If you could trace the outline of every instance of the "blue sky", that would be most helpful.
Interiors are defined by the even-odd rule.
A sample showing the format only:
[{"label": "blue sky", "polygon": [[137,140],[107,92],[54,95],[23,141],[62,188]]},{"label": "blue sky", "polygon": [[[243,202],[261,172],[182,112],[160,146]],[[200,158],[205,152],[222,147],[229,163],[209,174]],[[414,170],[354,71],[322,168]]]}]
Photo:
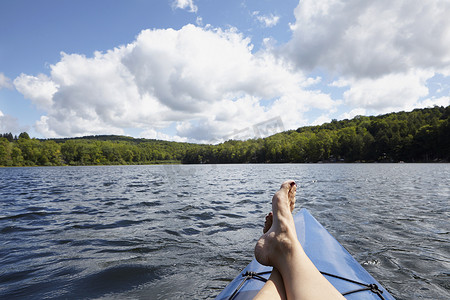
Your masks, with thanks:
[{"label": "blue sky", "polygon": [[160,0],[156,1],[132,0],[127,1],[5,0],[0,3],[0,132],[29,132],[31,136],[42,138],[79,136],[97,134],[121,134],[141,137],[194,142],[220,142],[238,132],[246,132],[245,137],[257,137],[255,125],[278,120],[272,130],[290,129],[361,115],[375,115],[402,110],[450,104],[450,3],[444,0],[429,1],[407,0],[389,1],[283,0]]}]

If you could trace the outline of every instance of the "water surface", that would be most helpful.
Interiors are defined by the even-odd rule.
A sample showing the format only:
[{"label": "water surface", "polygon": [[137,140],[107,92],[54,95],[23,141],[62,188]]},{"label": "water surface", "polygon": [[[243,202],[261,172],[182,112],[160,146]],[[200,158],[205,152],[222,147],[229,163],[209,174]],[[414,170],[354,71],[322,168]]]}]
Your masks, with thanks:
[{"label": "water surface", "polygon": [[306,208],[341,242],[366,269],[398,299],[445,299],[450,297],[450,210],[450,164],[288,164],[284,165],[222,165],[124,166],[34,168],[0,168],[0,299],[22,298],[47,299],[67,298],[88,299],[212,299],[252,260],[254,244],[261,233],[265,214],[270,210],[270,199],[283,180],[291,178],[298,182],[297,203]]}]

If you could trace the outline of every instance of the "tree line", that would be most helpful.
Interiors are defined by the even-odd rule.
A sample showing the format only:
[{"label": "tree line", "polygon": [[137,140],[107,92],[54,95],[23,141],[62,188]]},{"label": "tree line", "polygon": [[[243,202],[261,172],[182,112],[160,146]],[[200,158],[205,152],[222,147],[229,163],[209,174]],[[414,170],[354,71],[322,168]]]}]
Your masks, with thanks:
[{"label": "tree line", "polygon": [[117,136],[96,136],[80,138],[62,139],[52,139],[42,140],[29,138],[28,133],[21,133],[17,139],[10,141],[6,138],[0,136],[0,166],[52,166],[75,165],[114,165],[137,164],[176,163],[180,163],[189,144],[153,140],[135,139],[129,137]]},{"label": "tree line", "polygon": [[264,139],[256,139],[245,141],[228,141],[219,145],[196,145],[188,149],[182,163],[288,163],[343,162],[425,162],[450,161],[450,106],[421,109],[417,109],[411,112],[402,112],[370,117],[358,116],[350,120],[334,121],[318,126],[309,126],[279,133]]},{"label": "tree line", "polygon": [[0,166],[42,166],[87,165],[136,164],[172,163],[291,163],[338,162],[448,162],[450,158],[450,106],[436,108],[417,109],[410,112],[401,112],[369,117],[358,116],[350,120],[334,121],[317,126],[309,126],[287,131],[262,139],[251,139],[246,141],[230,140],[217,145],[194,144],[132,138],[123,136],[93,136],[80,138],[39,140],[30,138],[27,133],[22,133],[17,137],[13,137],[11,133],[2,134],[0,138]]}]

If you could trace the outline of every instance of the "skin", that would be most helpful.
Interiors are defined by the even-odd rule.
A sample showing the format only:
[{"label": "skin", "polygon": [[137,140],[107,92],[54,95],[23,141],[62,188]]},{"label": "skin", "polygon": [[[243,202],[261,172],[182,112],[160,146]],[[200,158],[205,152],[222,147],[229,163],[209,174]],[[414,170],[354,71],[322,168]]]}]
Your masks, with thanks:
[{"label": "skin", "polygon": [[345,299],[326,279],[317,269],[307,256],[297,238],[292,211],[295,204],[295,199],[296,185],[294,181],[290,180],[284,182],[281,186],[280,190],[275,193],[272,200],[272,217],[270,214],[266,217],[265,232],[258,241],[255,247],[255,256],[258,262],[264,265],[275,267],[272,274],[255,299],[306,299],[310,300],[321,299]]},{"label": "skin", "polygon": [[[295,198],[297,187],[297,186],[293,180],[289,181],[288,180],[289,184],[288,201],[290,210],[292,214],[295,207]],[[265,218],[265,222],[263,230],[263,233],[265,233],[271,228],[273,221],[273,212],[270,212]]]}]

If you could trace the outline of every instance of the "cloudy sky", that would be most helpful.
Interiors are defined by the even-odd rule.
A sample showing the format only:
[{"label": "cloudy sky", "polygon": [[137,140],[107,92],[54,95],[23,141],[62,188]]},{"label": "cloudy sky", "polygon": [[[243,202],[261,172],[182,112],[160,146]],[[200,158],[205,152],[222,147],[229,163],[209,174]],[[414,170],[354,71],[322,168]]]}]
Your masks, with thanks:
[{"label": "cloudy sky", "polygon": [[254,130],[255,125],[276,121],[273,128],[286,130],[361,115],[378,115],[384,113],[450,104],[450,0],[346,0],[148,0],[111,1],[107,0],[1,0],[0,5],[0,132],[19,133],[26,130],[31,136],[41,138],[110,134],[181,141],[217,143],[242,131],[249,137],[265,134]]}]

